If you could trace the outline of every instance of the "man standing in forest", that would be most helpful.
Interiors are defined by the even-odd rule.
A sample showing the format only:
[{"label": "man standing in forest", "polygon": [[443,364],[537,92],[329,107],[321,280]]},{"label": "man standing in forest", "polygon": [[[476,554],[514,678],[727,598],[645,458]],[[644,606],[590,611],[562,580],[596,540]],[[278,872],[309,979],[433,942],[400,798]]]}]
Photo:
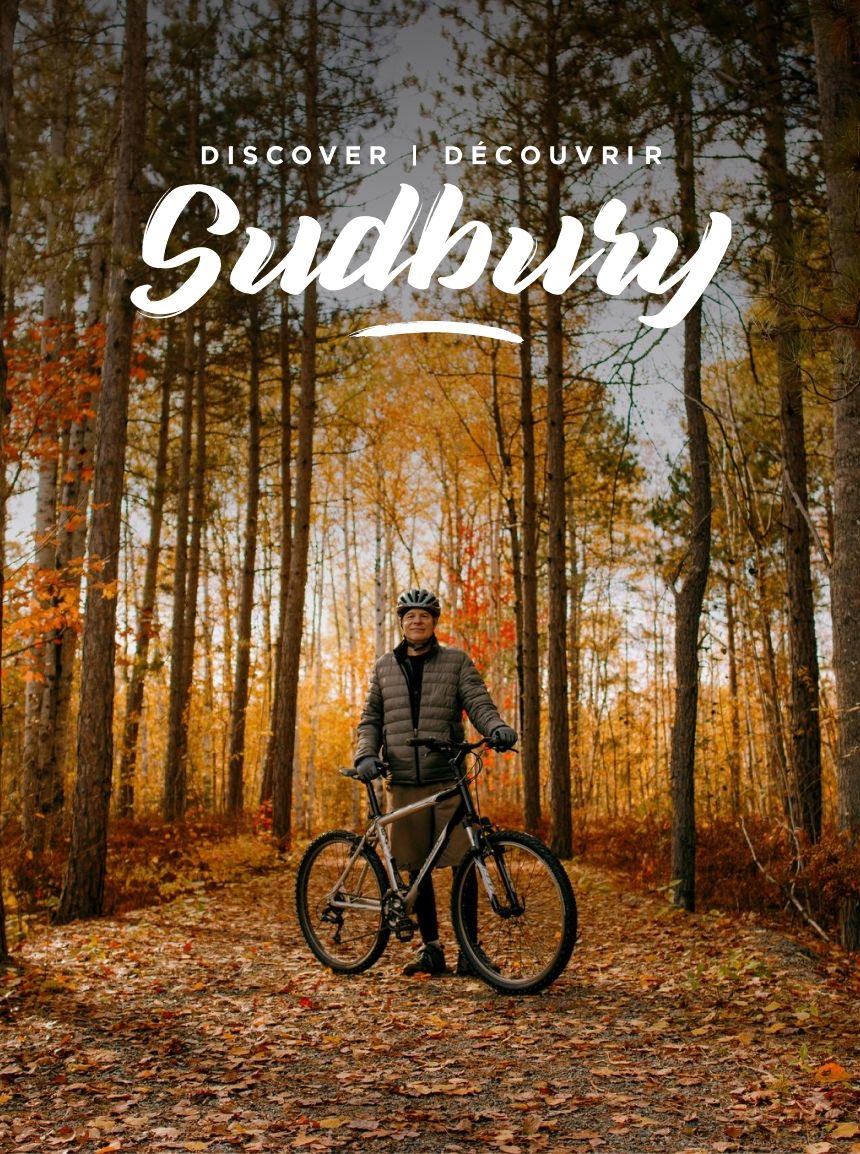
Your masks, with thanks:
[{"label": "man standing in forest", "polygon": [[[440,644],[434,634],[441,610],[437,596],[425,589],[415,588],[401,594],[396,607],[404,639],[376,661],[359,725],[355,764],[360,781],[371,781],[380,774],[380,757],[389,764],[389,803],[392,810],[430,796],[454,782],[448,757],[435,751],[423,752],[408,742],[417,736],[455,742],[464,740],[463,715],[500,751],[512,749],[518,737],[515,731],[504,723],[475,665],[464,651]],[[392,823],[391,846],[398,868],[409,870],[413,882],[437,837],[460,801],[456,797]],[[429,873],[419,889],[415,908],[422,944],[416,958],[403,969],[405,974],[427,973],[433,975],[447,972],[439,935],[434,887]],[[468,847],[464,829],[457,828],[437,865],[456,867]],[[467,897],[477,914],[477,885],[472,872]],[[471,971],[461,953],[455,973],[467,977]]]}]

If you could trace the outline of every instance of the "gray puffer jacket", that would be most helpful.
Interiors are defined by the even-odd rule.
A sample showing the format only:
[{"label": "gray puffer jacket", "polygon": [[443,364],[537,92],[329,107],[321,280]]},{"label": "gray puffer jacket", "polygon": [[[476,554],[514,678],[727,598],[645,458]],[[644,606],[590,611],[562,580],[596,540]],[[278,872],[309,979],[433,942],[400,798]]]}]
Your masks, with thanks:
[{"label": "gray puffer jacket", "polygon": [[482,735],[487,736],[504,723],[477,669],[469,656],[461,650],[441,645],[434,639],[433,647],[425,660],[416,719],[413,715],[411,672],[404,642],[378,659],[374,666],[366,702],[359,723],[355,762],[366,756],[382,757],[390,766],[392,782],[399,784],[423,784],[451,780],[449,760],[442,754],[408,746],[407,742],[413,737],[430,737],[453,741],[464,741],[463,711]]}]

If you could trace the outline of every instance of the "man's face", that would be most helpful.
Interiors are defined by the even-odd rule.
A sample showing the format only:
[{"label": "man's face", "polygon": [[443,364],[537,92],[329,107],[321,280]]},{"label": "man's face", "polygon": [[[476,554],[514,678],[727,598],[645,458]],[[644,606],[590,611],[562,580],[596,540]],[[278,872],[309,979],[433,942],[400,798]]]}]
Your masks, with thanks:
[{"label": "man's face", "polygon": [[422,609],[411,609],[403,617],[401,621],[401,628],[408,645],[414,648],[421,648],[429,642],[435,632],[435,620],[432,614]]}]

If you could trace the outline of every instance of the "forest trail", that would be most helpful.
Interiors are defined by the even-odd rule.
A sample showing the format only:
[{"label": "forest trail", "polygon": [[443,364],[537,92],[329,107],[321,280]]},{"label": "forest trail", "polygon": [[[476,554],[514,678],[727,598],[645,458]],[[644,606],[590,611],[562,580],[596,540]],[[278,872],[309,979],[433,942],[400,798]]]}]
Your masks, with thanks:
[{"label": "forest trail", "polygon": [[[336,977],[316,964],[301,939],[293,912],[293,870],[267,874],[114,919],[38,931],[19,956],[25,967],[0,979],[0,1150],[5,1152],[346,1151],[458,1154],[469,1151],[635,1154],[642,1152],[802,1151],[815,1154],[860,1152],[860,980],[842,954],[812,952],[771,930],[717,915],[684,916],[654,897],[628,893],[611,877],[577,865],[571,870],[580,908],[580,941],[567,972],[545,994],[520,1000],[498,996],[477,980],[404,978],[400,972],[413,947],[393,942],[375,968],[355,978]],[[457,954],[448,930],[449,964]]]}]

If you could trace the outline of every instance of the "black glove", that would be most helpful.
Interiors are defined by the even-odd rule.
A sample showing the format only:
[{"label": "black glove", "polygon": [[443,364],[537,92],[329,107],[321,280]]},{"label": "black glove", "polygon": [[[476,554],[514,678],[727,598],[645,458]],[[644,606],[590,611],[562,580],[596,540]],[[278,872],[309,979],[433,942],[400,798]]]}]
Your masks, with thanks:
[{"label": "black glove", "polygon": [[506,725],[502,725],[494,730],[490,735],[489,739],[493,747],[499,751],[504,751],[512,749],[516,744],[518,736],[514,729]]},{"label": "black glove", "polygon": [[356,779],[366,783],[374,780],[382,774],[382,766],[379,760],[375,757],[368,755],[359,759],[355,765],[356,775]]}]

